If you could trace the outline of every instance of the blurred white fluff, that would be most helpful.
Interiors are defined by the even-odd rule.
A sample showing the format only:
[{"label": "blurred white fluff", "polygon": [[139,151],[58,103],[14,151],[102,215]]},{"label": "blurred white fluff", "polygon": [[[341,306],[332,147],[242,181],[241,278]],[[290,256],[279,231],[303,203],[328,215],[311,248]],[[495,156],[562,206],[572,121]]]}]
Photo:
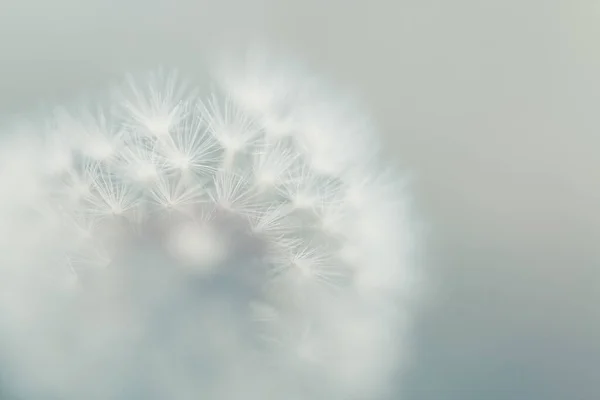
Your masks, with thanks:
[{"label": "blurred white fluff", "polygon": [[414,235],[402,182],[380,165],[379,143],[357,108],[346,108],[328,97],[321,84],[256,56],[219,71],[217,90],[202,100],[174,74],[160,70],[138,79],[129,78],[112,96],[110,106],[98,113],[57,112],[44,123],[23,124],[2,144],[0,160],[0,299],[0,366],[25,398],[96,399],[374,399],[385,390],[398,362],[403,362],[405,327],[414,274],[411,256]]}]

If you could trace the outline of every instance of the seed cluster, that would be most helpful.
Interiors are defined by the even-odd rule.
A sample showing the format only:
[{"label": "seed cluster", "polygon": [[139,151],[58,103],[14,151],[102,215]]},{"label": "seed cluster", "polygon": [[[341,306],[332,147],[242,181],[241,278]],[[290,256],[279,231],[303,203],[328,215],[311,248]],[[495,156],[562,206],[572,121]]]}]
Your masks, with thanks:
[{"label": "seed cluster", "polygon": [[[127,254],[144,248],[141,243],[168,254],[168,268],[208,282],[232,276],[252,294],[243,311],[254,324],[258,346],[281,355],[282,349],[309,364],[336,359],[343,363],[345,370],[361,370],[345,354],[370,353],[365,343],[384,340],[378,324],[369,330],[368,318],[385,313],[408,276],[406,264],[407,226],[397,184],[379,165],[379,148],[366,123],[326,99],[316,85],[300,85],[274,77],[258,80],[256,73],[221,80],[211,96],[203,100],[174,74],[160,70],[138,80],[129,78],[115,93],[110,106],[97,112],[73,113],[58,110],[43,128],[42,156],[34,162],[39,173],[31,203],[45,222],[57,227],[61,240],[60,256],[49,275],[68,284],[69,290],[86,290],[98,274],[121,266]],[[369,364],[359,355],[355,363]]]}]

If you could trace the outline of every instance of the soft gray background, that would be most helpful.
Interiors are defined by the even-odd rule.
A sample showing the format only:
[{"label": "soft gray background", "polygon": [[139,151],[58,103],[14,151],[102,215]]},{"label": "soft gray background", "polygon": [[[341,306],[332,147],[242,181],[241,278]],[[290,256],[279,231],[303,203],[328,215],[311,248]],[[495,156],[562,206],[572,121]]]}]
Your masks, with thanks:
[{"label": "soft gray background", "polygon": [[430,233],[429,252],[423,266],[431,278],[429,298],[418,315],[412,365],[399,383],[398,399],[412,400],[595,400],[600,398],[600,49],[600,5],[595,1],[573,0],[349,0],[286,0],[162,1],[152,0],[0,0],[0,110],[2,114],[33,110],[41,99],[51,103],[100,86],[126,71],[163,64],[179,66],[187,73],[203,76],[205,57],[221,47],[263,39],[307,61],[312,69],[359,93],[374,115],[399,161],[416,174],[415,196]]}]

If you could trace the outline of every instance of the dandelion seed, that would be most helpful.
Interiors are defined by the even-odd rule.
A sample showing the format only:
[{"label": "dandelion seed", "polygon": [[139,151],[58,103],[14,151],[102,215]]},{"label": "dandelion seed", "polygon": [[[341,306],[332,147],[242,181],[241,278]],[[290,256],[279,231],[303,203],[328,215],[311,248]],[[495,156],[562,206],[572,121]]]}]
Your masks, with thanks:
[{"label": "dandelion seed", "polygon": [[178,124],[185,115],[185,102],[192,94],[180,80],[176,72],[168,73],[161,69],[156,72],[147,75],[146,80],[140,82],[129,75],[127,82],[129,91],[118,93],[120,101],[126,112],[127,122],[131,130],[135,132],[139,130],[143,133],[153,137],[165,137],[169,135],[173,127]]},{"label": "dandelion seed", "polygon": [[283,196],[289,200],[293,207],[300,209],[313,209],[321,204],[333,200],[338,191],[340,184],[336,180],[326,176],[321,176],[317,174],[305,164],[289,172],[288,178],[280,190]]},{"label": "dandelion seed", "polygon": [[121,170],[124,175],[135,182],[146,184],[151,183],[157,179],[159,175],[165,168],[163,160],[161,159],[157,150],[157,144],[155,141],[142,136],[134,136],[129,137],[126,141],[124,146],[119,153],[120,162],[114,166],[117,170]]},{"label": "dandelion seed", "polygon": [[286,184],[286,180],[289,176],[291,167],[297,159],[298,155],[288,148],[280,144],[276,145],[265,145],[256,150],[254,154],[253,173],[255,184],[260,193]]},{"label": "dandelion seed", "polygon": [[150,200],[159,207],[159,211],[177,211],[184,212],[193,206],[205,201],[205,189],[201,182],[190,182],[182,178],[174,178],[162,175],[161,174],[150,189]]},{"label": "dandelion seed", "polygon": [[214,187],[208,194],[210,198],[216,205],[224,210],[231,212],[240,213],[246,215],[252,213],[253,209],[251,202],[254,196],[252,189],[246,178],[238,174],[224,171],[218,171],[214,178]]},{"label": "dandelion seed", "polygon": [[139,203],[140,196],[139,191],[134,188],[123,180],[104,168],[98,166],[94,169],[92,177],[93,181],[92,191],[91,195],[87,198],[87,206],[86,210],[90,215],[102,218],[118,216],[122,216],[136,207]]},{"label": "dandelion seed", "polygon": [[202,106],[203,114],[208,129],[223,149],[223,155],[222,164],[224,168],[231,168],[235,160],[236,156],[245,151],[256,142],[259,129],[249,116],[241,111],[228,97],[224,102],[219,101],[214,93],[210,100],[207,104]]},{"label": "dandelion seed", "polygon": [[284,287],[290,284],[290,289],[294,291],[301,297],[307,293],[311,293],[311,289],[317,288],[338,289],[342,279],[345,275],[335,262],[329,251],[322,247],[313,247],[303,244],[292,249],[288,254],[277,259],[272,260],[272,272],[274,279],[284,283]]},{"label": "dandelion seed", "polygon": [[204,175],[208,175],[213,172],[218,164],[219,158],[219,148],[218,144],[210,133],[205,125],[201,114],[189,111],[185,119],[183,118],[170,136],[161,141],[158,145],[158,150],[165,161],[166,168],[170,171],[176,171],[184,175],[190,172]]},{"label": "dandelion seed", "polygon": [[263,235],[267,235],[271,237],[281,237],[287,234],[291,234],[297,227],[289,216],[291,209],[284,205],[271,205],[265,210],[251,214],[249,217],[251,231],[255,234]]}]

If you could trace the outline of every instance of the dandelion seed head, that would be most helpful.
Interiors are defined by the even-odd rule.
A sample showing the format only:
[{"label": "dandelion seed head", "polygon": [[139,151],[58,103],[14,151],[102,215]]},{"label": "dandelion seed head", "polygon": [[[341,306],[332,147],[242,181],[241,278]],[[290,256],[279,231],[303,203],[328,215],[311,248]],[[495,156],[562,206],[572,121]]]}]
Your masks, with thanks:
[{"label": "dandelion seed head", "polygon": [[[270,388],[260,398],[280,384],[282,394],[298,381],[317,377],[327,389],[323,393],[375,392],[389,370],[377,363],[382,344],[377,342],[382,326],[394,325],[370,302],[374,297],[391,303],[405,286],[392,282],[409,278],[412,265],[407,261],[409,226],[392,179],[388,180],[373,159],[378,147],[368,128],[315,84],[298,82],[300,74],[269,68],[260,57],[249,59],[246,71],[223,74],[214,91],[203,99],[175,74],[161,70],[138,79],[130,77],[114,94],[106,111],[76,114],[57,111],[36,146],[13,157],[0,149],[0,166],[17,171],[19,180],[0,170],[0,184],[18,193],[19,200],[4,200],[8,225],[0,228],[1,261],[0,294],[16,271],[50,279],[43,290],[31,289],[23,293],[36,293],[29,312],[39,317],[41,328],[53,327],[50,334],[32,341],[31,350],[13,355],[23,371],[38,371],[48,393],[67,399],[81,398],[90,386],[43,373],[41,355],[64,349],[64,353],[55,355],[65,375],[87,374],[106,380],[103,387],[131,387],[127,377],[138,375],[162,397],[175,398],[182,387],[186,393],[221,393],[232,376],[254,374]],[[127,356],[102,348],[101,342],[143,358],[142,365],[123,361]],[[347,340],[337,340],[337,324],[342,322],[356,334]],[[155,361],[167,358],[174,365],[183,365],[180,372],[166,371]],[[63,322],[50,324],[41,314],[54,315],[55,300]],[[208,359],[215,363],[210,378],[200,364]],[[4,327],[16,341],[23,328]],[[64,337],[72,338],[75,347],[63,347]],[[20,245],[10,247],[12,230]],[[184,380],[175,391],[169,382]],[[115,398],[109,388],[102,398]],[[179,341],[188,333],[194,340]],[[22,221],[12,215],[29,216]]]}]

